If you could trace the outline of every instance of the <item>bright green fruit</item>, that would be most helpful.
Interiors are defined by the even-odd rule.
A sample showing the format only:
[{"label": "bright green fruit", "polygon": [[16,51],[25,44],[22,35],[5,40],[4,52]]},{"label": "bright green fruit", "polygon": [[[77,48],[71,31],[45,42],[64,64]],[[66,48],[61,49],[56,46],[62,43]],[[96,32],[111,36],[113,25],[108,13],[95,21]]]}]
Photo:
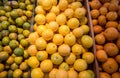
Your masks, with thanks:
[{"label": "bright green fruit", "polygon": [[19,46],[19,45],[18,41],[14,40],[11,40],[9,44],[10,48],[13,49],[14,49]]},{"label": "bright green fruit", "polygon": [[16,56],[22,56],[24,54],[24,50],[21,48],[15,48],[14,53]]},{"label": "bright green fruit", "polygon": [[12,32],[17,32],[17,27],[14,25],[10,25],[8,28],[9,31]]},{"label": "bright green fruit", "polygon": [[26,22],[23,24],[23,29],[25,29],[29,30],[30,28],[30,23]]},{"label": "bright green fruit", "polygon": [[18,17],[19,18],[16,18],[15,22],[16,22],[18,26],[22,26],[24,22],[22,18]]}]

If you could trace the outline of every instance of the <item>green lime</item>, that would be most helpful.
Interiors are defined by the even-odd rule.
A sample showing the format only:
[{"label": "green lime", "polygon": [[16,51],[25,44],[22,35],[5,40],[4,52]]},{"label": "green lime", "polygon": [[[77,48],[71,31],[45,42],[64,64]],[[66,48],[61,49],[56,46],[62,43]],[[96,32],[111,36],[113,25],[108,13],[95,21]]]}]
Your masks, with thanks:
[{"label": "green lime", "polygon": [[2,40],[2,44],[4,45],[8,45],[10,41],[9,37],[4,37]]},{"label": "green lime", "polygon": [[2,30],[1,32],[3,37],[4,37],[9,35],[9,31],[7,30]]},{"label": "green lime", "polygon": [[25,8],[26,10],[26,6],[25,3],[21,2],[19,4],[19,8],[24,10]]},{"label": "green lime", "polygon": [[15,22],[16,22],[18,26],[22,26],[24,22],[22,18],[18,17],[19,18],[16,18]]},{"label": "green lime", "polygon": [[17,32],[17,27],[14,25],[10,25],[8,28],[9,31],[12,32]]},{"label": "green lime", "polygon": [[17,40],[17,33],[10,33],[9,36],[10,39],[13,40]]},{"label": "green lime", "polygon": [[19,34],[18,37],[19,42],[20,40],[25,38],[26,37],[22,34]]},{"label": "green lime", "polygon": [[16,56],[22,56],[24,54],[24,50],[21,48],[15,48],[14,53]]},{"label": "green lime", "polygon": [[18,34],[22,34],[23,33],[23,29],[21,28],[17,28]]},{"label": "green lime", "polygon": [[10,48],[13,49],[14,49],[19,46],[19,45],[18,41],[14,40],[11,40],[9,44]]},{"label": "green lime", "polygon": [[10,24],[8,21],[3,21],[1,24],[1,25],[3,29],[7,29]]},{"label": "green lime", "polygon": [[29,44],[29,43],[26,39],[22,39],[21,38],[20,43],[23,47],[27,47]]},{"label": "green lime", "polygon": [[4,10],[0,10],[0,16],[1,16],[5,15],[5,11]]},{"label": "green lime", "polygon": [[29,36],[30,32],[29,30],[24,30],[23,33],[24,36],[27,37]]},{"label": "green lime", "polygon": [[30,28],[30,23],[26,22],[23,24],[23,28],[29,30]]},{"label": "green lime", "polygon": [[10,6],[6,5],[5,4],[4,9],[6,12],[10,12],[12,9]]}]

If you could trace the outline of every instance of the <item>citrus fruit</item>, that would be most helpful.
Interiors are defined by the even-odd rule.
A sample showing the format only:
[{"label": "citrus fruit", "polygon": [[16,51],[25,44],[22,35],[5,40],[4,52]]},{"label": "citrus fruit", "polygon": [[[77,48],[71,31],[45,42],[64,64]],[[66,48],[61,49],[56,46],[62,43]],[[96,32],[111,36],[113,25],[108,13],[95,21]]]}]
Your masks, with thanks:
[{"label": "citrus fruit", "polygon": [[23,30],[23,35],[26,37],[28,37],[30,33],[30,31],[28,30]]},{"label": "citrus fruit", "polygon": [[63,44],[59,46],[58,49],[58,53],[62,56],[68,56],[70,53],[70,46],[66,44]]},{"label": "citrus fruit", "polygon": [[34,68],[31,72],[31,77],[34,78],[43,78],[44,76],[44,74],[40,68]]},{"label": "citrus fruit", "polygon": [[23,57],[15,57],[14,61],[15,61],[16,64],[21,64],[23,60]]},{"label": "citrus fruit", "polygon": [[68,78],[68,75],[67,71],[63,70],[64,69],[59,69],[56,73],[56,74],[55,78]]},{"label": "citrus fruit", "polygon": [[57,5],[57,0],[51,0],[53,6]]},{"label": "citrus fruit", "polygon": [[7,52],[3,51],[1,52],[0,53],[0,59],[1,61],[5,61],[9,58],[9,54]]},{"label": "citrus fruit", "polygon": [[36,30],[39,35],[41,36],[43,31],[46,29],[46,26],[42,25],[39,25]]},{"label": "citrus fruit", "polygon": [[91,78],[95,78],[95,72],[94,74],[93,70],[87,70],[87,71],[91,76]]},{"label": "citrus fruit", "polygon": [[33,17],[32,16],[32,11],[25,11],[25,15],[29,18]]},{"label": "citrus fruit", "polygon": [[78,77],[81,78],[91,78],[90,72],[89,74],[87,71],[82,71],[80,72]]},{"label": "citrus fruit", "polygon": [[36,5],[35,12],[37,14],[45,14],[46,13],[42,6],[38,5],[37,7]]},{"label": "citrus fruit", "polygon": [[18,33],[17,31],[18,34],[22,34],[23,30],[22,28],[17,28]]},{"label": "citrus fruit", "polygon": [[22,62],[20,65],[20,69],[23,70],[27,70],[28,66],[26,62]]},{"label": "citrus fruit", "polygon": [[26,8],[28,11],[32,11],[33,9],[33,4],[29,4],[31,5],[27,5]]},{"label": "citrus fruit", "polygon": [[15,33],[11,33],[10,32],[9,37],[11,40],[16,40],[17,38],[17,34]]},{"label": "citrus fruit", "polygon": [[13,10],[10,12],[10,16],[14,19],[18,17],[18,13],[17,10]]},{"label": "citrus fruit", "polygon": [[49,78],[57,78],[55,77],[58,70],[59,69],[54,68],[50,71],[49,76]]},{"label": "citrus fruit", "polygon": [[2,42],[3,45],[8,45],[10,41],[9,37],[3,37]]},{"label": "citrus fruit", "polygon": [[49,22],[49,23],[47,27],[48,28],[52,30],[54,32],[56,32],[58,30],[59,26],[57,22],[53,21]]},{"label": "citrus fruit", "polygon": [[47,59],[45,60],[43,60],[40,65],[41,70],[44,72],[50,72],[53,68],[53,64],[51,60]]},{"label": "citrus fruit", "polygon": [[40,61],[46,60],[48,57],[48,53],[45,51],[38,51],[36,55],[37,59]]},{"label": "citrus fruit", "polygon": [[1,36],[4,37],[9,35],[9,31],[7,30],[2,30],[1,32]]},{"label": "citrus fruit", "polygon": [[69,69],[69,65],[67,63],[63,62],[63,63],[59,65],[59,69],[62,69],[68,71]]},{"label": "citrus fruit", "polygon": [[29,43],[31,44],[35,44],[37,38],[39,38],[39,34],[38,36],[37,32],[33,32],[32,34],[31,32],[28,38]]},{"label": "citrus fruit", "polygon": [[71,53],[70,54],[70,55],[65,57],[65,61],[66,63],[71,65],[72,64],[75,62],[76,58],[75,54]]},{"label": "citrus fruit", "polygon": [[43,24],[41,25],[45,24],[46,20],[45,16],[42,14],[37,14],[35,17],[35,22],[38,24]]},{"label": "citrus fruit", "polygon": [[60,0],[58,5],[60,10],[63,11],[66,9],[67,9],[68,5],[68,1],[66,0]]},{"label": "citrus fruit", "polygon": [[18,78],[22,76],[22,70],[18,69],[16,69],[15,71],[14,69],[13,76],[14,78]]},{"label": "citrus fruit", "polygon": [[89,35],[85,35],[81,37],[81,40],[83,47],[88,48],[92,47],[93,43],[93,40]]},{"label": "citrus fruit", "polygon": [[22,56],[24,52],[25,51],[21,48],[15,48],[14,50],[14,54],[17,56]]},{"label": "citrus fruit", "polygon": [[9,31],[12,32],[17,32],[17,29],[15,25],[10,25],[8,28]]},{"label": "citrus fruit", "polygon": [[46,48],[47,44],[47,42],[41,37],[37,39],[35,43],[36,46],[38,50],[44,50]]},{"label": "citrus fruit", "polygon": [[42,37],[47,41],[51,40],[53,38],[54,34],[52,30],[51,29],[47,29],[42,32]]},{"label": "citrus fruit", "polygon": [[1,63],[0,64],[0,71],[1,73],[4,69],[4,65]]},{"label": "citrus fruit", "polygon": [[56,21],[59,25],[64,25],[65,24],[67,20],[65,15],[63,13],[58,15],[57,14]]},{"label": "citrus fruit", "polygon": [[51,12],[49,13],[47,13],[46,18],[47,23],[48,22],[55,21],[56,17],[55,13]]},{"label": "citrus fruit", "polygon": [[70,18],[67,22],[67,26],[71,29],[75,29],[75,28],[79,27],[80,24],[78,19],[76,18]]},{"label": "citrus fruit", "polygon": [[10,56],[7,60],[6,63],[8,64],[12,64],[14,61],[14,57]]},{"label": "citrus fruit", "polygon": [[63,59],[63,58],[59,53],[55,53],[51,55],[51,61],[54,63],[52,64],[58,65],[62,63]]},{"label": "citrus fruit", "polygon": [[13,73],[13,71],[12,70],[8,70],[8,75],[6,76],[11,77],[12,77]]},{"label": "citrus fruit", "polygon": [[43,8],[43,9],[47,10],[51,9],[52,5],[52,0],[45,0],[41,1],[42,3],[41,4]]},{"label": "citrus fruit", "polygon": [[87,25],[81,25],[80,28],[84,30],[84,34],[88,34],[90,30],[89,26]]},{"label": "citrus fruit", "polygon": [[6,78],[7,76],[7,71],[2,71],[0,74],[0,78]]},{"label": "citrus fruit", "polygon": [[30,28],[30,23],[26,22],[24,23],[23,24],[23,29],[25,29],[29,30]]},{"label": "citrus fruit", "polygon": [[59,7],[55,6],[52,6],[51,10],[49,11],[56,14],[57,16],[60,12],[60,11]]},{"label": "citrus fruit", "polygon": [[29,55],[31,56],[35,56],[36,55],[38,50],[37,49],[36,45],[30,45],[27,50]]},{"label": "citrus fruit", "polygon": [[25,39],[25,36],[22,34],[18,34],[18,38],[19,42],[21,39]]},{"label": "citrus fruit", "polygon": [[81,8],[82,7],[82,3],[80,1],[78,2],[73,2],[71,3],[70,8],[72,8],[74,10],[78,8]]},{"label": "citrus fruit", "polygon": [[69,34],[67,34],[64,38],[64,43],[69,45],[70,46],[74,45],[76,41],[76,37],[71,33]]},{"label": "citrus fruit", "polygon": [[28,50],[24,50],[24,55],[23,56],[25,59],[29,57]]},{"label": "citrus fruit", "polygon": [[68,78],[78,78],[78,74],[72,67],[68,72]]},{"label": "citrus fruit", "polygon": [[16,18],[15,22],[16,22],[18,26],[22,26],[24,22],[22,18],[18,17],[19,18]]},{"label": "citrus fruit", "polygon": [[74,36],[78,38],[82,36],[83,36],[84,32],[85,31],[81,28],[75,28],[75,30],[74,28],[72,32]]},{"label": "citrus fruit", "polygon": [[56,44],[51,42],[52,43],[48,43],[46,47],[46,51],[48,54],[52,54],[56,52],[57,50],[57,45]]},{"label": "citrus fruit", "polygon": [[83,59],[88,63],[86,64],[90,64],[94,62],[94,54],[90,52],[87,52],[82,55],[82,59]]},{"label": "citrus fruit", "polygon": [[28,64],[31,68],[37,68],[39,66],[39,62],[37,58],[38,57],[32,56],[30,57],[29,58],[27,62]]},{"label": "citrus fruit", "polygon": [[18,69],[18,65],[16,63],[12,63],[14,64],[11,64],[10,68],[11,70],[15,70]]},{"label": "citrus fruit", "polygon": [[74,66],[73,64],[75,70],[79,71],[83,71],[87,69],[87,65],[88,66],[86,61],[82,59],[78,59],[74,62]]},{"label": "citrus fruit", "polygon": [[19,4],[19,8],[23,10],[26,8],[26,7],[25,3],[21,2]]},{"label": "citrus fruit", "polygon": [[108,73],[104,72],[100,72],[100,78],[111,78],[111,77]]},{"label": "citrus fruit", "polygon": [[66,25],[61,25],[58,30],[60,34],[62,34],[64,36],[70,33],[70,28]]},{"label": "citrus fruit", "polygon": [[26,39],[22,39],[21,38],[20,43],[23,47],[27,47],[29,43],[28,42]]},{"label": "citrus fruit", "polygon": [[74,13],[73,9],[69,8],[65,10],[64,13],[67,18],[72,18],[74,14]]}]

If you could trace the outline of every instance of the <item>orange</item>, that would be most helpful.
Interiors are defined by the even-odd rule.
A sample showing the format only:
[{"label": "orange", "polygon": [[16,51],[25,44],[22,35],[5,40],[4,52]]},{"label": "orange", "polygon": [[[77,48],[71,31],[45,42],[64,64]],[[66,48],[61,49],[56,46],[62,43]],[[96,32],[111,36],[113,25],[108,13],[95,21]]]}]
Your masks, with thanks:
[{"label": "orange", "polygon": [[71,3],[70,8],[72,8],[74,10],[78,8],[82,7],[82,3],[79,1],[80,2],[75,2]]},{"label": "orange", "polygon": [[87,69],[88,66],[86,61],[82,59],[78,59],[74,62],[74,66],[73,64],[75,70],[79,71],[83,71]]},{"label": "orange", "polygon": [[48,53],[45,51],[38,51],[36,55],[37,59],[40,61],[46,60],[48,57]]},{"label": "orange", "polygon": [[76,18],[70,18],[67,22],[68,27],[70,27],[70,29],[74,29],[78,27],[79,27],[80,24],[78,19]]},{"label": "orange", "polygon": [[78,55],[82,54],[82,47],[83,49],[82,45],[76,44],[75,43],[72,47],[72,53],[76,54],[74,55]]},{"label": "orange", "polygon": [[86,64],[90,64],[94,62],[94,54],[90,52],[87,52],[82,55],[82,59],[83,59],[88,63]]},{"label": "orange", "polygon": [[22,70],[18,69],[16,69],[15,71],[14,69],[13,76],[14,78],[18,78],[22,76]]},{"label": "orange", "polygon": [[49,12],[48,14],[47,12],[46,19],[47,22],[55,21],[56,20],[56,16],[55,13],[51,12]]},{"label": "orange", "polygon": [[41,1],[42,3],[41,4],[43,8],[43,9],[47,10],[51,9],[52,5],[52,0],[43,0]]},{"label": "orange", "polygon": [[63,63],[59,65],[59,69],[62,69],[68,71],[69,69],[69,65],[67,63],[63,62]]},{"label": "orange", "polygon": [[82,78],[91,78],[91,76],[89,72],[85,71],[81,71],[80,73],[79,71],[79,76],[77,77]]},{"label": "orange", "polygon": [[40,63],[37,58],[38,57],[33,56],[29,57],[29,58],[27,62],[28,65],[32,68],[37,68],[38,67]]},{"label": "orange", "polygon": [[65,24],[67,20],[65,15],[63,13],[58,15],[57,14],[56,21],[59,25],[64,25]]},{"label": "orange", "polygon": [[64,11],[68,6],[68,1],[66,0],[60,0],[58,5],[61,11]]},{"label": "orange", "polygon": [[49,11],[56,14],[57,16],[60,12],[60,11],[59,7],[55,6],[52,6],[51,10]]},{"label": "orange", "polygon": [[37,7],[36,5],[35,12],[37,14],[45,14],[46,13],[44,9],[43,10],[42,6],[38,5]]},{"label": "orange", "polygon": [[55,77],[58,70],[59,69],[54,68],[50,71],[49,76],[49,78],[57,78]]},{"label": "orange", "polygon": [[63,44],[59,46],[58,49],[58,53],[62,56],[68,56],[70,53],[70,46],[66,44]]},{"label": "orange", "polygon": [[35,56],[37,53],[37,49],[35,45],[30,45],[28,48],[28,54],[31,56]]},{"label": "orange", "polygon": [[35,68],[33,69],[32,69],[31,73],[31,77],[34,78],[43,78],[44,76],[44,74],[40,68]]},{"label": "orange", "polygon": [[74,14],[74,13],[73,9],[69,8],[65,10],[64,13],[67,18],[72,18]]},{"label": "orange", "polygon": [[56,32],[58,30],[59,26],[59,25],[56,21],[53,21],[49,22],[49,23],[46,27],[50,29],[54,32]]},{"label": "orange", "polygon": [[56,52],[57,50],[57,45],[55,43],[49,42],[51,43],[48,43],[46,47],[46,51],[48,54],[52,54]]},{"label": "orange", "polygon": [[66,25],[61,25],[58,30],[60,34],[62,34],[64,36],[70,33],[70,28]]},{"label": "orange", "polygon": [[44,72],[50,72],[53,68],[53,64],[51,60],[47,59],[43,61],[42,61],[40,65],[41,70]]},{"label": "orange", "polygon": [[46,29],[47,29],[45,25],[39,25],[36,30],[36,31],[39,35],[40,36],[41,36],[43,31]]},{"label": "orange", "polygon": [[47,42],[41,37],[37,39],[35,44],[38,50],[44,50],[46,47],[47,46]]},{"label": "orange", "polygon": [[54,33],[51,29],[47,29],[43,31],[42,34],[43,39],[45,39],[47,41],[51,40],[53,38],[54,34]]},{"label": "orange", "polygon": [[57,2],[59,1],[55,0],[51,0],[53,6],[57,5]]},{"label": "orange", "polygon": [[76,38],[77,36],[77,38],[82,36],[84,34],[84,30],[83,29],[79,27],[80,28],[77,28],[73,29],[72,34],[73,32],[73,36],[74,34]]},{"label": "orange", "polygon": [[65,61],[66,63],[71,65],[72,64],[75,62],[76,58],[75,54],[71,53],[70,54],[70,55],[65,57]]},{"label": "orange", "polygon": [[70,46],[74,45],[76,42],[76,37],[71,33],[69,34],[67,34],[64,38],[64,43],[69,45]]},{"label": "orange", "polygon": [[54,34],[53,38],[52,42],[53,40],[53,44],[54,43],[57,45],[61,45],[63,42],[63,36],[60,34]]},{"label": "orange", "polygon": [[38,24],[45,24],[46,20],[45,16],[42,14],[37,14],[35,17],[35,22]]}]

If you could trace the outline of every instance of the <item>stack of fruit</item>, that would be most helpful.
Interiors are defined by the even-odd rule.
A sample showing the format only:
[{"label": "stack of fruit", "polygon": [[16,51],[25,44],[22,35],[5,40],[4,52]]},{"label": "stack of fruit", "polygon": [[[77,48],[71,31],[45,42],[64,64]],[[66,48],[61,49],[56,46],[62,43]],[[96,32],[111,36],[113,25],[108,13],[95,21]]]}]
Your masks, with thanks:
[{"label": "stack of fruit", "polygon": [[120,15],[120,4],[119,0],[92,0],[91,2],[90,0],[91,11],[92,21],[94,29],[96,45],[97,53],[96,51],[96,56],[99,62],[100,76],[100,78],[120,78],[119,68],[120,60],[120,55],[119,51],[120,47],[120,39],[119,35],[120,27],[120,23],[119,19]]},{"label": "stack of fruit", "polygon": [[93,40],[89,34],[90,29],[88,25],[87,24],[88,22],[86,10],[81,1],[83,0],[59,0],[59,3],[58,0],[37,0],[37,5],[35,9],[35,13],[36,13],[34,20],[35,20],[34,28],[34,32],[31,33],[28,40],[30,44],[30,45],[28,48],[28,53],[30,56],[27,62],[31,69],[31,77],[34,78],[95,78],[94,72],[88,68],[90,66],[89,65],[93,64],[94,60],[94,56],[93,52],[91,52],[90,48],[92,48],[93,44]]},{"label": "stack of fruit", "polygon": [[13,76],[15,78],[17,78],[23,75],[24,78],[28,77],[28,66],[26,60],[28,57],[29,56],[27,50],[26,50],[29,44],[28,40],[27,39],[30,33],[30,24],[32,15],[33,5],[33,1],[35,0],[19,0],[19,2],[15,1],[10,1],[12,2],[6,1],[7,2],[3,5],[1,4],[3,4],[0,0],[0,78],[11,78]]}]

